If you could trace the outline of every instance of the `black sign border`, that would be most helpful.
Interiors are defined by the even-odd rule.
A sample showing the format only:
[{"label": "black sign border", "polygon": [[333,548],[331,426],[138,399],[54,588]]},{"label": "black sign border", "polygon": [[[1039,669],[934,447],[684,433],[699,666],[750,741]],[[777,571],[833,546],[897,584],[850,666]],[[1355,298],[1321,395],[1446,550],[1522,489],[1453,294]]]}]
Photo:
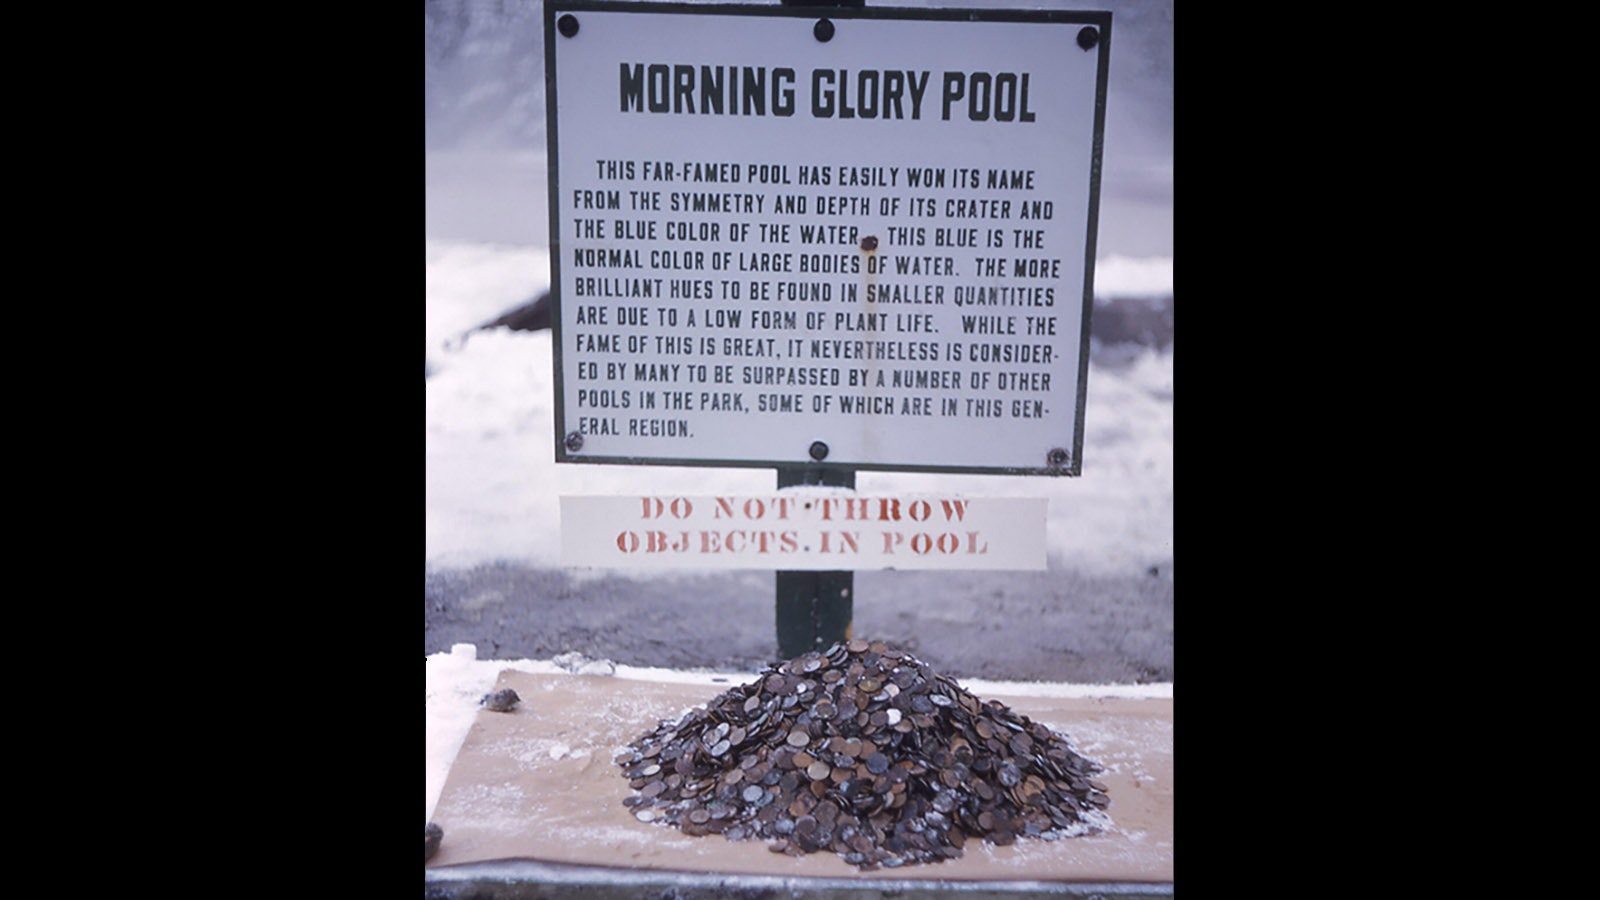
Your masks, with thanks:
[{"label": "black sign border", "polygon": [[[947,8],[734,5],[726,4],[624,2],[618,0],[546,0],[544,14],[551,325],[554,378],[554,446],[556,463],[732,468],[803,468],[815,470],[887,471],[958,474],[1080,476],[1086,399],[1103,149],[1112,16],[1110,11]],[[998,467],[816,461],[804,455],[806,448],[798,448],[794,459],[758,460],[584,455],[568,449],[565,422],[561,314],[558,124],[556,97],[558,15],[593,11],[608,12],[800,18],[1014,22],[1093,25],[1099,32],[1087,223],[1079,366],[1070,457],[1063,464],[1032,467]]]}]

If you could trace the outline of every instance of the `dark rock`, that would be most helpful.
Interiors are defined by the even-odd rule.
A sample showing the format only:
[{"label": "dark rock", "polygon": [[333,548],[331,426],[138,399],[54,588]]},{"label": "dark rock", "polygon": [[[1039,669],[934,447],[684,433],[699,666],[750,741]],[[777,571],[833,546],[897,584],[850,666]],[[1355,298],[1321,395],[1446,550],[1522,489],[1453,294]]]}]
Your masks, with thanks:
[{"label": "dark rock", "polygon": [[513,690],[508,688],[499,690],[485,695],[480,702],[487,709],[498,712],[507,712],[515,708],[520,702],[520,696]]},{"label": "dark rock", "polygon": [[443,833],[442,828],[434,823],[428,822],[425,829],[425,862],[433,857],[439,848]]}]

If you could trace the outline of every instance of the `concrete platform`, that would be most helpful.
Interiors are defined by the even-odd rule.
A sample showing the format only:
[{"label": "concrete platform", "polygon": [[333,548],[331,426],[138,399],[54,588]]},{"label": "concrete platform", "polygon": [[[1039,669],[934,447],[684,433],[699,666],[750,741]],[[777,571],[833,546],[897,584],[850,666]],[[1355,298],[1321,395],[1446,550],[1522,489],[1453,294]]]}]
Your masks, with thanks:
[{"label": "concrete platform", "polygon": [[[971,839],[963,857],[941,863],[861,871],[827,851],[798,857],[771,853],[763,840],[734,842],[715,835],[692,837],[664,825],[637,822],[623,804],[631,789],[611,760],[616,751],[641,734],[754,676],[585,675],[501,667],[490,687],[515,689],[523,702],[507,713],[474,708],[428,817],[444,830],[439,849],[425,864],[427,897],[769,897],[868,898],[956,894],[967,897],[1171,897],[1173,886],[1172,696],[1118,696],[1119,686],[962,683],[982,699],[993,699],[1070,737],[1080,753],[1103,764],[1113,826],[1102,834],[1052,840],[1022,839],[1004,848]],[[430,685],[429,720],[475,707],[481,682],[437,693]]]}]

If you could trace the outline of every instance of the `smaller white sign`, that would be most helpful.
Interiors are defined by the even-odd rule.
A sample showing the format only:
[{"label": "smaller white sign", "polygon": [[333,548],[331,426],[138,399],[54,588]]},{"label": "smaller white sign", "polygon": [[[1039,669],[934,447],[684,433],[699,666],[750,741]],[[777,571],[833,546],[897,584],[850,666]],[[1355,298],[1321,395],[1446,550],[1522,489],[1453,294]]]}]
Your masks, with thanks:
[{"label": "smaller white sign", "polygon": [[941,494],[859,494],[847,488],[796,487],[763,494],[729,496],[609,495],[561,497],[563,563],[572,567],[809,570],[926,569],[979,570],[1043,570],[1046,566],[1046,500],[1042,498],[975,498]]}]

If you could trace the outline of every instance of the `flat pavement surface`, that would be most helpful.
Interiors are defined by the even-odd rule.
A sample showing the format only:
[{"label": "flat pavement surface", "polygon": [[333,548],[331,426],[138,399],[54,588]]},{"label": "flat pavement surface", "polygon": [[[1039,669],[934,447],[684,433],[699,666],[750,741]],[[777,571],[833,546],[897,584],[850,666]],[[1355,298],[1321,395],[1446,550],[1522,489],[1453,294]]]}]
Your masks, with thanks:
[{"label": "flat pavement surface", "polygon": [[[981,696],[1067,736],[1076,750],[1105,767],[1097,776],[1110,799],[1109,818],[1089,834],[1020,839],[1003,847],[972,838],[961,857],[941,862],[859,871],[831,851],[792,856],[771,852],[764,840],[730,841],[715,835],[696,837],[636,819],[625,803],[631,789],[612,759],[618,747],[690,707],[702,705],[725,686],[564,674],[539,674],[502,669],[494,687],[515,691],[521,702],[506,711],[479,710],[453,763],[432,818],[441,839],[428,861],[430,896],[593,896],[596,885],[613,887],[612,897],[653,872],[652,889],[633,896],[714,897],[834,896],[839,885],[853,887],[850,897],[907,896],[953,892],[973,896],[1063,895],[1076,886],[1086,893],[1169,896],[1173,873],[1173,779],[1172,700],[1086,696]],[[781,891],[769,885],[740,890],[727,880],[763,876],[781,879]],[[588,872],[588,884],[569,884],[573,872]],[[715,886],[694,881],[695,875],[717,877]],[[483,892],[495,884],[512,893]]]}]

